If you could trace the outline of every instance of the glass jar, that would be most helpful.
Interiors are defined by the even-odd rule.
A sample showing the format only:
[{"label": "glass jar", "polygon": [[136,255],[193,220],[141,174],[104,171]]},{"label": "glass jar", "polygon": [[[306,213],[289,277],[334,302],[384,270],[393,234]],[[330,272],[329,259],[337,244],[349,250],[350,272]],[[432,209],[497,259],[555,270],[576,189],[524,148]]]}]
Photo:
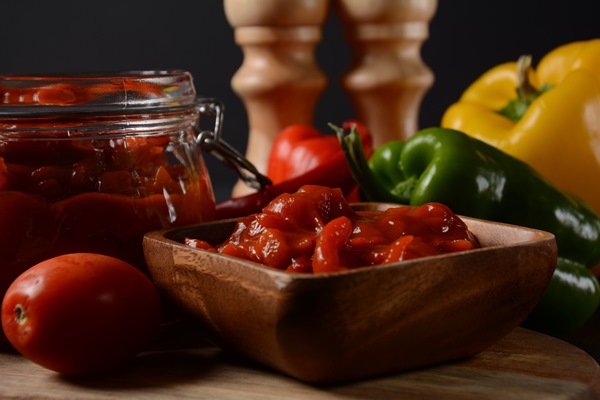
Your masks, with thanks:
[{"label": "glass jar", "polygon": [[[221,143],[222,105],[215,99],[197,99],[191,75],[184,71],[148,71],[111,74],[93,74],[70,76],[0,76],[0,299],[14,279],[27,268],[45,259],[65,253],[92,252],[110,255],[125,260],[145,271],[142,241],[144,233],[153,230],[208,221],[215,218],[215,200],[211,184],[202,156],[203,145],[227,163],[248,165],[236,151]],[[206,115],[215,120],[213,130],[201,131],[200,122]]]}]

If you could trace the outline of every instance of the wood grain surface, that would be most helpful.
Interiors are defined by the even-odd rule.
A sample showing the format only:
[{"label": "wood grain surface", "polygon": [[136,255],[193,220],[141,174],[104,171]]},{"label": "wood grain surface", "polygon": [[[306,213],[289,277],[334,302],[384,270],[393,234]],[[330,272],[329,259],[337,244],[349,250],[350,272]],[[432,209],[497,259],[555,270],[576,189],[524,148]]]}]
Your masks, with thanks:
[{"label": "wood grain surface", "polygon": [[7,399],[165,399],[169,398],[192,399],[394,399],[402,398],[429,399],[600,399],[600,368],[594,359],[582,350],[561,340],[521,328],[517,328],[492,347],[476,356],[459,362],[366,380],[331,386],[312,386],[254,364],[217,348],[204,341],[190,340],[185,335],[169,333],[149,351],[142,354],[127,367],[109,374],[92,378],[66,378],[39,367],[16,354],[0,354],[0,399]]}]

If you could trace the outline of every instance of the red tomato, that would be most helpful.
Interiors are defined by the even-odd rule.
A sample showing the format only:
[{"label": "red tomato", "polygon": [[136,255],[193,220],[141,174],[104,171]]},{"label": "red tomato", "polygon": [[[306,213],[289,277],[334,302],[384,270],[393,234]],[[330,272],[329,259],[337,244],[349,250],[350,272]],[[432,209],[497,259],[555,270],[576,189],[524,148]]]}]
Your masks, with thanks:
[{"label": "red tomato", "polygon": [[119,366],[131,359],[145,347],[157,330],[161,320],[161,304],[157,290],[149,278],[140,271],[124,261],[109,256],[87,253],[74,253],[51,258],[32,267],[19,276],[10,286],[2,303],[2,325],[7,337],[16,350],[32,361],[51,370],[68,375],[79,375],[100,372]]}]

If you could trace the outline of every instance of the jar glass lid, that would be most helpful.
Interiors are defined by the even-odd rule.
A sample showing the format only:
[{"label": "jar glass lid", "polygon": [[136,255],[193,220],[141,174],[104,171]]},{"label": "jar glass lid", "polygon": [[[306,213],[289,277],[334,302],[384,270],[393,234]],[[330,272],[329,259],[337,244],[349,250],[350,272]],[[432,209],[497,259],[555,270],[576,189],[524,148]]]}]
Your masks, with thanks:
[{"label": "jar glass lid", "polygon": [[194,104],[196,94],[191,74],[180,70],[167,70],[165,71],[129,71],[110,73],[79,73],[71,75],[39,74],[15,75],[0,75],[0,117],[6,116],[75,113],[93,113],[116,112],[122,113],[155,112],[173,108],[188,107]]}]

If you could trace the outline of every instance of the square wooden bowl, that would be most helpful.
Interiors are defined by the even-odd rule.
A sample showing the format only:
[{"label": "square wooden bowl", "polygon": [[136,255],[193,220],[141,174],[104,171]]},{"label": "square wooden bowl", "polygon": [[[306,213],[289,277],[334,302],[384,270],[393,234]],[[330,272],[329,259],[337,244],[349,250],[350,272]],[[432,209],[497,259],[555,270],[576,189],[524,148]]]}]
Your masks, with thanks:
[{"label": "square wooden bowl", "polygon": [[[301,274],[282,271],[240,259],[196,249],[183,243],[186,237],[203,239],[215,245],[224,241],[234,229],[235,220],[222,220],[190,227],[151,232],[144,237],[144,248],[149,270],[158,288],[187,314],[200,321],[224,349],[229,349],[298,379],[313,383],[328,383],[358,379],[390,372],[417,368],[472,356],[492,345],[520,324],[537,304],[554,271],[557,254],[555,237],[547,232],[521,227],[462,217],[482,245],[480,249],[328,274]],[[354,204],[355,209],[387,208],[390,204]]]}]

